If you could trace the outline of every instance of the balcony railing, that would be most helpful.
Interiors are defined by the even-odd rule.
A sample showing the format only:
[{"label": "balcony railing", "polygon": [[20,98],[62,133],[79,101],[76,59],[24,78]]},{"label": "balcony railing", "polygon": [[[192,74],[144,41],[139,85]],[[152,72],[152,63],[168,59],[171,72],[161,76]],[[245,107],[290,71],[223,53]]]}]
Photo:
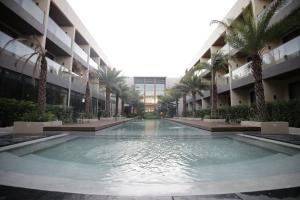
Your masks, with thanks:
[{"label": "balcony railing", "polygon": [[300,36],[297,37],[285,43],[269,52],[263,55],[263,68],[267,68],[274,64],[282,62],[288,59],[293,57],[300,56]]},{"label": "balcony railing", "polygon": [[225,86],[229,85],[229,73],[226,74],[221,76],[217,78],[217,85],[220,86]]},{"label": "balcony railing", "polygon": [[230,53],[230,55],[232,55],[236,53],[238,51],[236,49],[232,47],[227,43],[219,50],[224,54],[227,55]]},{"label": "balcony railing", "polygon": [[89,65],[93,68],[97,70],[98,70],[98,65],[91,57],[89,60]]},{"label": "balcony railing", "polygon": [[[258,19],[260,19],[269,8],[270,10],[270,7],[277,1],[272,1],[272,2],[268,4],[266,8],[261,11],[257,16]],[[278,9],[274,15],[276,15],[278,13],[292,2],[294,0],[286,0],[286,2],[283,6]]]},{"label": "balcony railing", "polygon": [[82,50],[78,44],[74,43],[73,49],[76,54],[82,59],[86,62],[87,62],[88,55]]},{"label": "balcony railing", "polygon": [[252,73],[250,67],[251,62],[249,62],[240,67],[232,71],[232,79],[234,80],[242,78],[247,76],[251,74]]},{"label": "balcony railing", "polygon": [[69,70],[65,67],[61,65],[49,58],[45,58],[47,59],[48,69],[48,71],[53,74],[54,74],[65,77],[70,75],[68,73]]},{"label": "balcony railing", "polygon": [[97,84],[90,84],[91,92],[91,93],[93,96],[97,96],[98,93],[99,95],[99,91],[98,88],[99,90],[99,85]]},{"label": "balcony railing", "polygon": [[55,35],[56,35],[57,38],[69,47],[71,47],[71,38],[56,24],[49,16],[48,23],[48,30]]},{"label": "balcony railing", "polygon": [[[18,57],[22,57],[23,55],[24,60],[28,58],[30,55],[30,54],[34,53],[34,50],[22,43],[16,40],[14,41],[9,43],[9,45],[5,47],[5,51],[6,51],[15,55]],[[13,38],[3,32],[0,31],[0,47],[3,48],[7,43],[8,42],[12,40]],[[37,56],[33,56],[30,60],[31,62],[35,62],[37,58]]]},{"label": "balcony railing", "polygon": [[31,0],[13,0],[17,3],[25,10],[29,13],[37,20],[42,24],[44,23],[44,12]]}]

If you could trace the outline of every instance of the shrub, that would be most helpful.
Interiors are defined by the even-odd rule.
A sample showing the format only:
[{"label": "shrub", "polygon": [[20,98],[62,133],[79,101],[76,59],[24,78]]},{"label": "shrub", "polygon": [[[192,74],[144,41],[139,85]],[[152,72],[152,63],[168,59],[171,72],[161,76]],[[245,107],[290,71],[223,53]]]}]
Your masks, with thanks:
[{"label": "shrub", "polygon": [[160,119],[160,115],[158,113],[154,112],[148,112],[144,113],[144,118],[147,119]]},{"label": "shrub", "polygon": [[37,111],[33,111],[31,112],[25,113],[22,118],[22,121],[40,122],[52,121],[56,120],[56,118],[54,114],[50,112],[44,112],[42,116],[40,117]]},{"label": "shrub", "polygon": [[57,105],[47,105],[46,110],[48,112],[50,112],[54,114],[57,119],[58,120],[63,121],[65,123],[69,123],[74,121],[73,118],[73,109],[74,108],[65,106]]},{"label": "shrub", "polygon": [[12,126],[14,121],[18,121],[22,120],[22,115],[23,117],[24,113],[28,113],[37,110],[36,105],[35,103],[29,101],[25,101],[13,99],[5,98],[0,98],[0,126]]}]

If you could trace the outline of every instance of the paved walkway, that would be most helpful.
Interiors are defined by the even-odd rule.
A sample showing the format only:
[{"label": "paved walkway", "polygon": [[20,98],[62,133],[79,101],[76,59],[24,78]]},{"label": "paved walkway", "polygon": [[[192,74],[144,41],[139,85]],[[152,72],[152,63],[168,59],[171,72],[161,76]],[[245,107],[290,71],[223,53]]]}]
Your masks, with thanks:
[{"label": "paved walkway", "polygon": [[121,119],[117,120],[111,119],[102,119],[96,122],[87,123],[77,124],[71,124],[56,126],[52,126],[44,127],[43,131],[75,131],[90,132],[94,132],[100,130],[117,125],[124,123],[133,119]]},{"label": "paved walkway", "polygon": [[0,186],[0,199],[7,200],[16,200],[20,199],[25,200],[54,200],[93,200],[272,200],[293,200],[300,199],[300,187],[292,188],[275,190],[252,192],[214,195],[206,195],[184,196],[155,196],[155,191],[153,196],[125,196],[93,195],[77,194],[71,193],[67,193],[47,191],[19,188],[4,186]]},{"label": "paved walkway", "polygon": [[219,123],[213,122],[205,122],[201,120],[194,120],[188,119],[190,120],[184,119],[177,119],[171,118],[173,119],[166,119],[168,120],[191,126],[209,131],[214,132],[234,132],[253,131],[260,131],[260,127],[247,126],[243,126],[239,124],[233,124],[223,123],[217,122]]}]

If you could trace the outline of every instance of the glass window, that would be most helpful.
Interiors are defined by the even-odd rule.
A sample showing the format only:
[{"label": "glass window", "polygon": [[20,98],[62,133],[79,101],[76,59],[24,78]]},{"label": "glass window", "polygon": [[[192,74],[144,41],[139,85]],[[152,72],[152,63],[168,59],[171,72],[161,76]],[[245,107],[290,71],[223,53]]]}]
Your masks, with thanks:
[{"label": "glass window", "polygon": [[138,90],[144,90],[144,84],[135,84],[135,89]]},{"label": "glass window", "polygon": [[163,84],[156,84],[156,88],[157,92],[159,90],[165,90],[165,85]]},{"label": "glass window", "polygon": [[146,90],[154,90],[154,84],[146,84]]},{"label": "glass window", "polygon": [[146,94],[146,96],[154,96],[154,90],[148,91],[147,89]]},{"label": "glass window", "polygon": [[158,90],[157,92],[156,90],[156,95],[159,96],[160,96],[164,95],[164,91]]},{"label": "glass window", "polygon": [[155,103],[155,99],[152,95],[152,97],[147,97],[146,96],[145,101],[146,105],[148,103]]}]

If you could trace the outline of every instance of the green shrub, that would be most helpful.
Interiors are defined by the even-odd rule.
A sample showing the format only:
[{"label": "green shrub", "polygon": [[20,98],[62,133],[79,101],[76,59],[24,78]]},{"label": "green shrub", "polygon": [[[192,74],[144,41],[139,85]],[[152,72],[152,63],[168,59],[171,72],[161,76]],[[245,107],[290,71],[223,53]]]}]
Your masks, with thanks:
[{"label": "green shrub", "polygon": [[206,117],[208,116],[206,115],[210,115],[210,110],[208,109],[200,109],[202,110],[197,110],[195,116],[197,118],[202,118],[202,119]]},{"label": "green shrub", "polygon": [[18,121],[22,120],[24,113],[32,112],[37,110],[36,104],[32,102],[6,98],[0,98],[0,126],[12,126],[14,121]]},{"label": "green shrub", "polygon": [[155,112],[148,112],[144,113],[144,118],[147,119],[160,119],[160,117],[159,113]]},{"label": "green shrub", "polygon": [[42,116],[39,115],[37,111],[33,111],[31,112],[25,113],[22,118],[22,121],[40,122],[52,121],[56,120],[56,118],[54,114],[50,112],[44,112]]},{"label": "green shrub", "polygon": [[74,108],[65,106],[57,105],[47,105],[46,110],[48,112],[50,112],[54,114],[57,119],[58,120],[63,121],[65,123],[70,123],[74,121],[73,116],[73,109]]}]

